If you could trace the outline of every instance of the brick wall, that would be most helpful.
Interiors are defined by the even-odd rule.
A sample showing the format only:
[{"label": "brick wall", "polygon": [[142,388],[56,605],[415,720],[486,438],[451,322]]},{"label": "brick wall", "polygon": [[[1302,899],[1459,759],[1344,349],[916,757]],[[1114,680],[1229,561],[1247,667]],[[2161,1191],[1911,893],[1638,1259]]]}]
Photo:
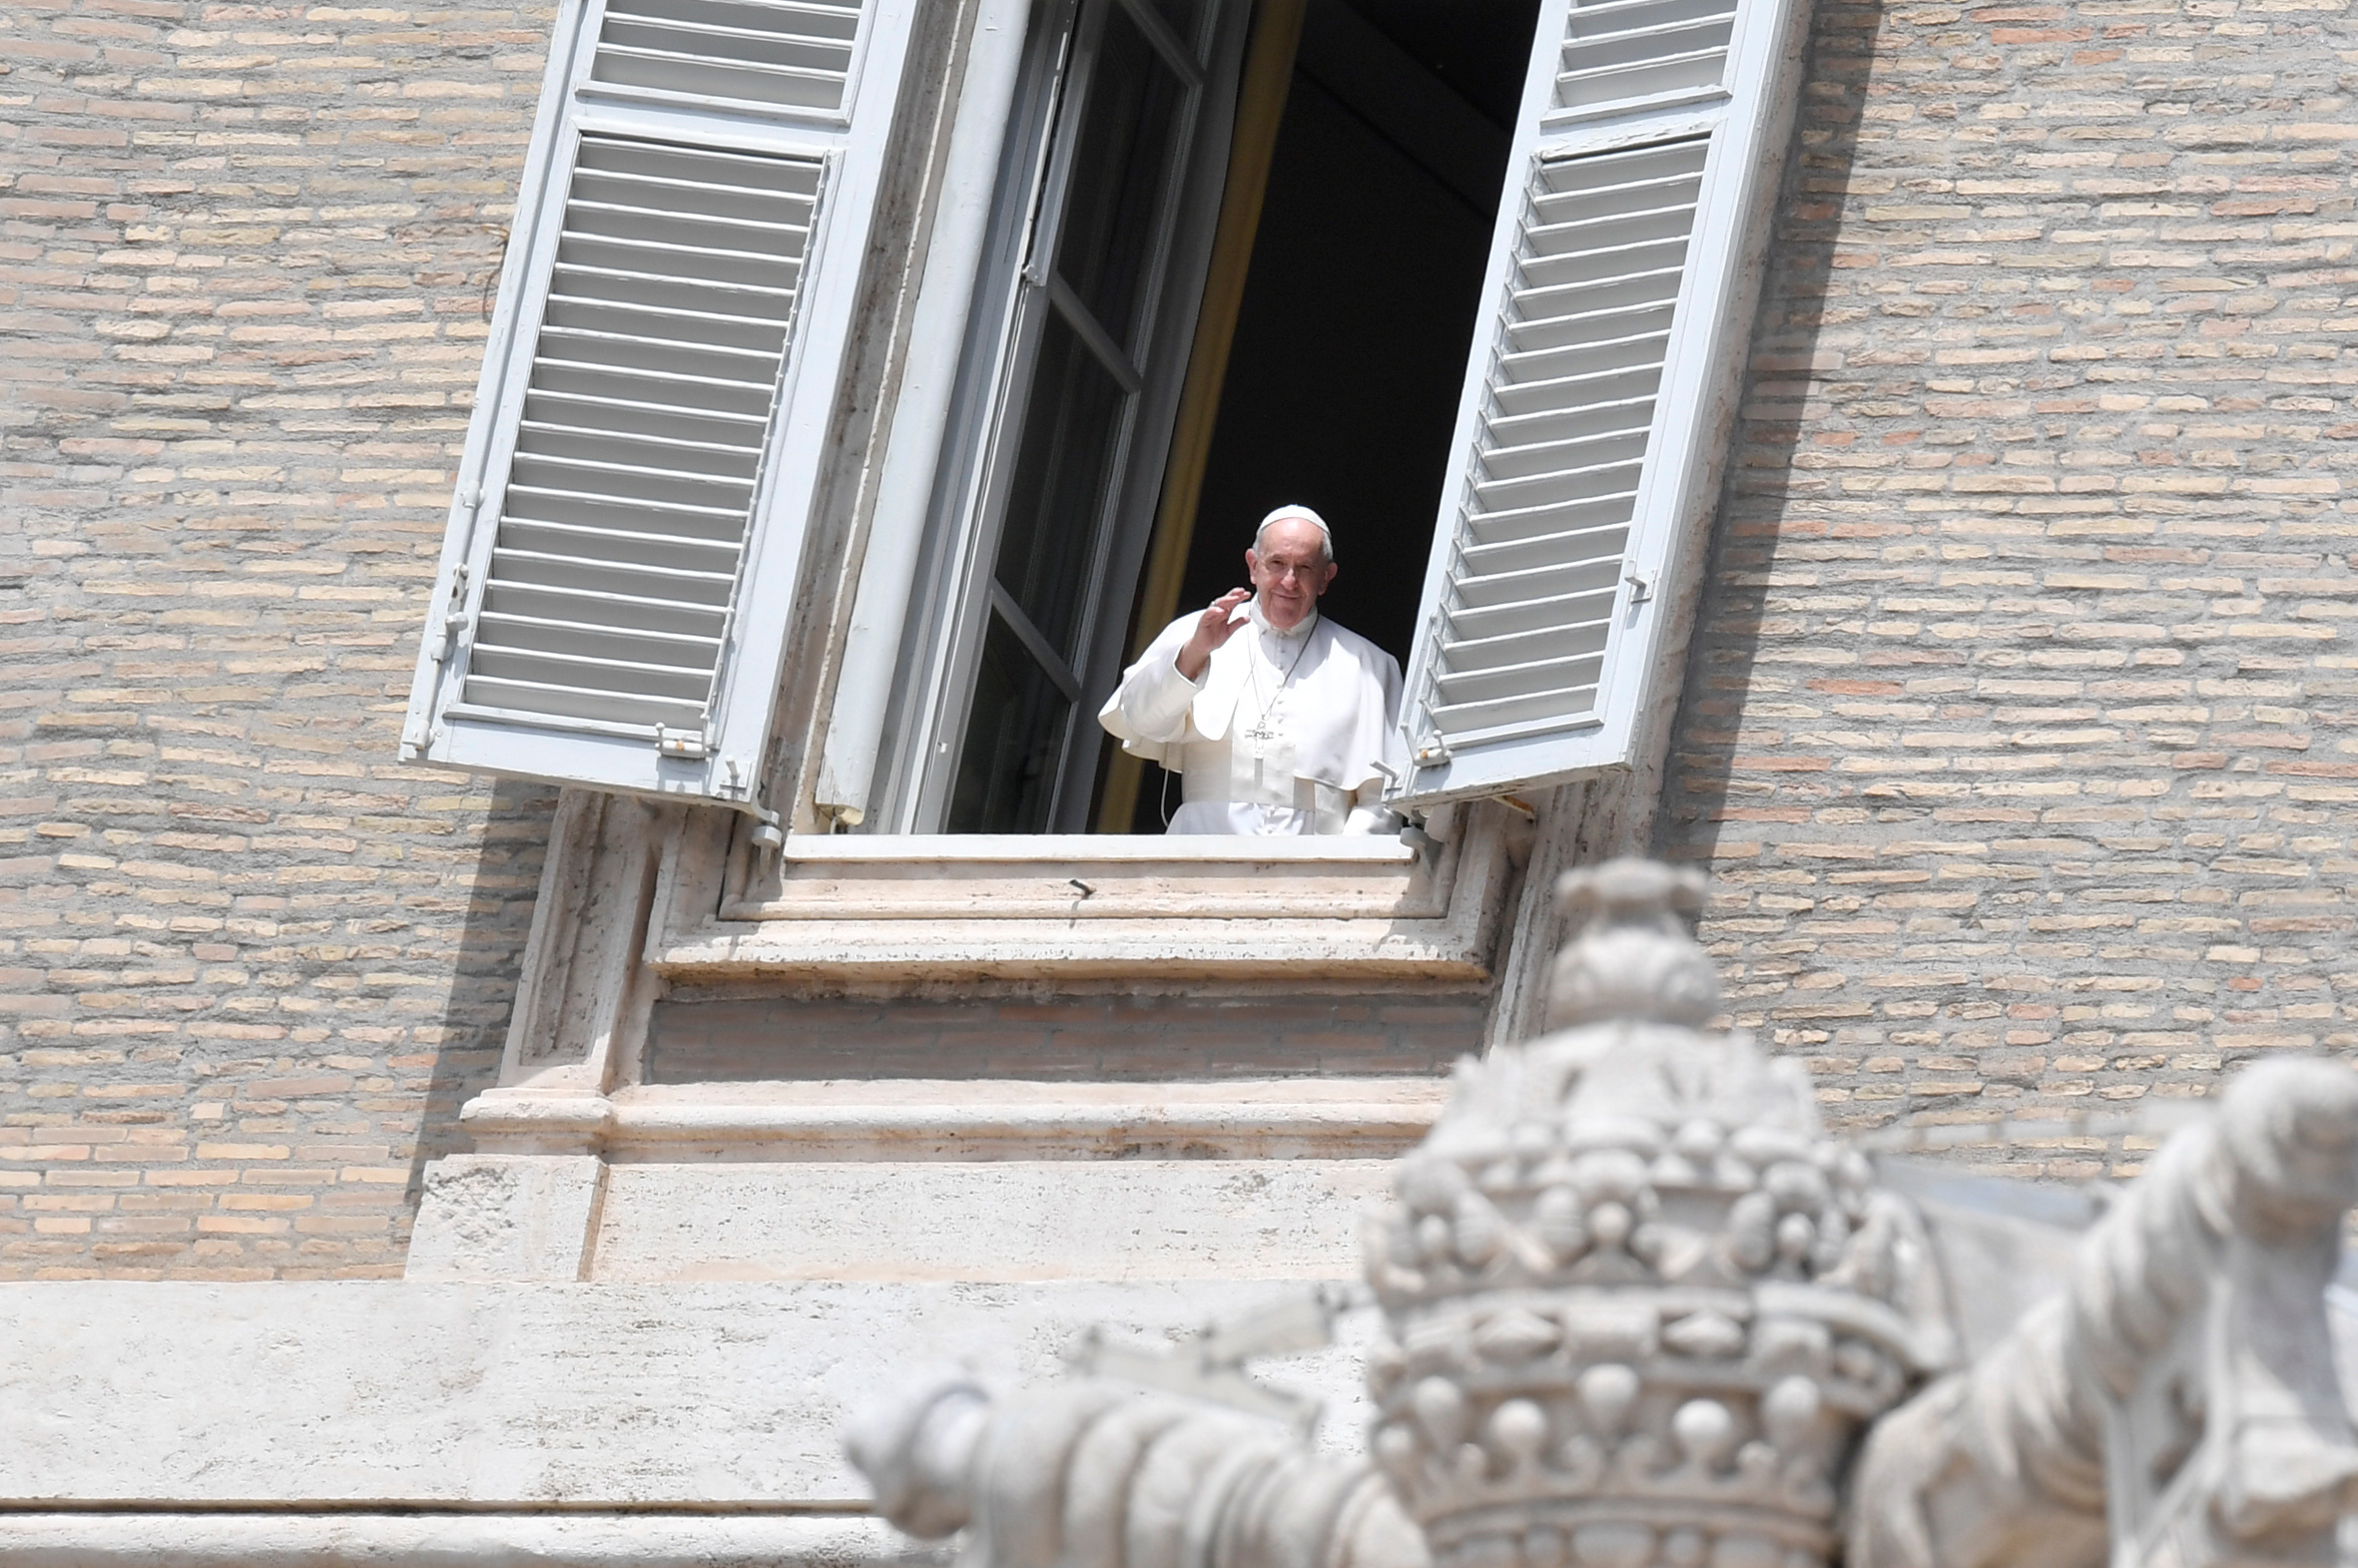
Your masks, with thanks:
[{"label": "brick wall", "polygon": [[[1659,830],[1667,852],[1712,860],[1721,890],[1708,926],[1743,1016],[1816,1067],[1834,1119],[2074,1175],[2135,1159],[2137,1146],[2086,1113],[2200,1091],[2240,1055],[2349,1041],[2351,800],[2358,779],[2343,471],[2354,439],[2352,109],[2341,83],[2358,53],[2346,11],[2232,1],[1867,10],[1824,1],[1729,495]],[[400,770],[389,759],[548,25],[545,8],[397,10],[25,0],[0,14],[0,1275],[392,1273],[421,1162],[452,1141],[456,1106],[489,1076],[546,829],[548,794]],[[935,1023],[949,1040],[984,1006],[1003,1046],[1056,1062],[1121,1020],[950,1000]],[[766,1004],[739,1000],[657,1039],[691,1077],[758,1036]],[[1397,1057],[1464,1023],[1369,1016],[1341,1049]],[[1236,1049],[1215,1007],[1188,1049]]]},{"label": "brick wall", "polygon": [[544,792],[401,770],[391,760],[507,213],[541,71],[546,7],[364,9],[126,0],[17,0],[0,12],[0,1276],[397,1274],[419,1164],[452,1139],[456,1106],[494,1067],[551,801]]},{"label": "brick wall", "polygon": [[1815,1068],[1834,1121],[1967,1148],[1966,1158],[2078,1175],[2134,1164],[2144,1141],[2116,1136],[2099,1112],[2206,1092],[2223,1068],[2259,1052],[2353,1046],[2358,798],[2357,519],[2345,487],[2358,464],[2358,212],[2353,211],[2358,29],[2343,6],[2206,0],[1868,8],[1821,0],[1806,102],[1659,835],[1668,852],[1710,861],[1719,886],[1706,934],[1734,977],[1735,1011]]}]

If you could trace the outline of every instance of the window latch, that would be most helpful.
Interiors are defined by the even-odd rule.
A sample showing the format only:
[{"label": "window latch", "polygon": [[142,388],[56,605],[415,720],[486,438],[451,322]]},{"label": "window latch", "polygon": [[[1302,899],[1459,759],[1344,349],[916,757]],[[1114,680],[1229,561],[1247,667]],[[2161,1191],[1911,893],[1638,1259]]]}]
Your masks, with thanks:
[{"label": "window latch", "polygon": [[705,733],[670,729],[658,723],[656,727],[657,748],[663,755],[701,760],[710,753],[709,737]]},{"label": "window latch", "polygon": [[1653,581],[1650,575],[1633,573],[1628,575],[1625,580],[1629,587],[1629,603],[1634,606],[1648,602],[1653,597]]}]

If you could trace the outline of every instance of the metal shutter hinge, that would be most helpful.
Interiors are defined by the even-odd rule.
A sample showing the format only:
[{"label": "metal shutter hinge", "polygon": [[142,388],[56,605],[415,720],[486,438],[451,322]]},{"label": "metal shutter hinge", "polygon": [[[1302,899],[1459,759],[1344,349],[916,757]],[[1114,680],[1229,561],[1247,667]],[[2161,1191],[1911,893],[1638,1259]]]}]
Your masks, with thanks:
[{"label": "metal shutter hinge", "polygon": [[1633,606],[1649,601],[1653,594],[1653,582],[1651,576],[1646,574],[1631,574],[1624,578],[1630,589],[1629,603]]},{"label": "metal shutter hinge", "polygon": [[751,833],[752,841],[765,852],[776,852],[782,849],[785,839],[779,811],[764,808],[756,811],[758,821]]},{"label": "metal shutter hinge", "polygon": [[440,616],[432,625],[429,646],[429,656],[436,664],[446,660],[465,626],[464,609],[468,576],[467,567],[462,563],[455,569],[448,599]]},{"label": "metal shutter hinge", "polygon": [[1449,763],[1451,754],[1445,742],[1433,738],[1420,746],[1414,754],[1415,763],[1421,767],[1436,767]]}]

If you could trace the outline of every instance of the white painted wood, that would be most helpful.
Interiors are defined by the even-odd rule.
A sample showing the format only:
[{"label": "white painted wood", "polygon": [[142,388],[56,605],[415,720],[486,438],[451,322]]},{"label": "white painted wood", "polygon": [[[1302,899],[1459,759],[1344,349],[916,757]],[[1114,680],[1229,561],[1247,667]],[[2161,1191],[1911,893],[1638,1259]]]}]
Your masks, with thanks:
[{"label": "white painted wood", "polygon": [[939,208],[934,217],[910,337],[909,355],[893,410],[851,621],[842,654],[815,789],[816,800],[850,823],[858,823],[872,807],[873,784],[894,675],[914,590],[927,512],[937,473],[991,210],[995,180],[1019,75],[1030,0],[986,0],[968,46]]},{"label": "white painted wood", "polygon": [[403,757],[618,789],[703,796],[752,807],[807,526],[916,0],[587,0],[562,15],[403,742]]},{"label": "white painted wood", "polygon": [[1531,787],[1629,766],[1650,692],[1680,676],[1663,609],[1685,590],[1664,573],[1693,559],[1684,537],[1708,528],[1743,335],[1730,324],[1749,304],[1763,189],[1774,189],[1783,157],[1804,9],[1788,0],[1616,0],[1585,6],[1546,0],[1484,283],[1491,312],[1473,343],[1455,439],[1460,464],[1443,497],[1402,722],[1414,765],[1397,797],[1415,803]]},{"label": "white painted wood", "polygon": [[[994,567],[1039,347],[1052,319],[1090,345],[1086,358],[1123,389],[1107,482],[1082,552],[1092,585],[1069,641],[1072,660],[1052,654],[1043,667],[1082,698],[1064,735],[1051,826],[1083,826],[1093,760],[1102,738],[1087,713],[1118,679],[1124,617],[1102,591],[1105,584],[1133,582],[1144,555],[1216,217],[1250,6],[1219,0],[1200,39],[1202,54],[1176,38],[1148,0],[1067,1],[1042,10],[1053,26],[1033,39],[1035,84],[1024,101],[1032,156],[999,192],[998,287],[978,294],[990,312],[968,339],[959,412],[946,435],[932,525],[938,536],[904,628],[897,709],[885,721],[904,733],[880,782],[871,775],[872,826],[903,833],[935,828],[947,820],[992,610]],[[1116,10],[1149,41],[1187,100],[1174,129],[1175,164],[1153,207],[1132,343],[1115,346],[1054,271],[1067,192],[1102,33]],[[1019,615],[999,622],[1021,638]]]}]

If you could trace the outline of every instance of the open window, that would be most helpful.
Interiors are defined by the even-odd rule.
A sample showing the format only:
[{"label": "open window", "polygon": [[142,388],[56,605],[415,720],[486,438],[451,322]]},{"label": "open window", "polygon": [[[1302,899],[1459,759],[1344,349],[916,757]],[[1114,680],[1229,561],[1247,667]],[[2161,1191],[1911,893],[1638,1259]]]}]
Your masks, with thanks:
[{"label": "open window", "polygon": [[[1444,8],[1398,0],[1262,0],[1248,20],[1205,0],[1196,134],[1143,138],[1132,123],[1192,88],[1143,92],[1125,75],[1123,146],[1153,149],[1119,184],[1103,172],[1108,123],[1088,96],[1104,38],[1153,32],[1147,0],[1079,0],[1035,47],[1031,69],[1059,82],[1035,96],[1039,150],[1001,177],[1001,224],[1025,230],[982,269],[966,367],[967,426],[947,425],[921,569],[862,593],[908,597],[898,642],[848,646],[818,799],[840,819],[890,832],[1155,830],[1167,803],[1159,772],[1119,753],[1092,721],[1123,667],[1172,617],[1238,583],[1252,522],[1281,500],[1313,504],[1335,522],[1343,571],[1326,608],[1404,662],[1408,804],[1515,790],[1628,764],[1653,687],[1675,677],[1670,584],[1708,521],[1793,82],[1798,26],[1785,0],[1475,0]],[[1160,327],[1144,354],[1115,365],[1059,302],[1060,224],[1098,238],[1124,223]],[[879,514],[879,533],[917,520]]]},{"label": "open window", "polygon": [[1083,825],[1098,757],[1092,714],[1119,668],[1133,586],[1162,476],[1229,140],[1246,0],[1056,0],[1035,10],[1022,124],[1011,135],[990,255],[977,289],[959,416],[951,421],[916,615],[895,710],[897,813],[919,830],[1035,832]]},{"label": "open window", "polygon": [[[1796,74],[1800,8],[1777,0],[976,0],[900,375],[877,460],[848,635],[834,658],[814,803],[838,824],[890,833],[1152,830],[1159,780],[1107,743],[1092,719],[1126,662],[1172,617],[1236,582],[1252,521],[1277,501],[1307,501],[1335,521],[1343,570],[1328,607],[1404,662],[1408,804],[1502,792],[1625,765],[1675,669],[1675,605],[1709,516]],[[404,756],[627,790],[683,793],[755,810],[804,557],[859,310],[863,276],[917,0],[569,0],[562,13],[404,739]]]}]

